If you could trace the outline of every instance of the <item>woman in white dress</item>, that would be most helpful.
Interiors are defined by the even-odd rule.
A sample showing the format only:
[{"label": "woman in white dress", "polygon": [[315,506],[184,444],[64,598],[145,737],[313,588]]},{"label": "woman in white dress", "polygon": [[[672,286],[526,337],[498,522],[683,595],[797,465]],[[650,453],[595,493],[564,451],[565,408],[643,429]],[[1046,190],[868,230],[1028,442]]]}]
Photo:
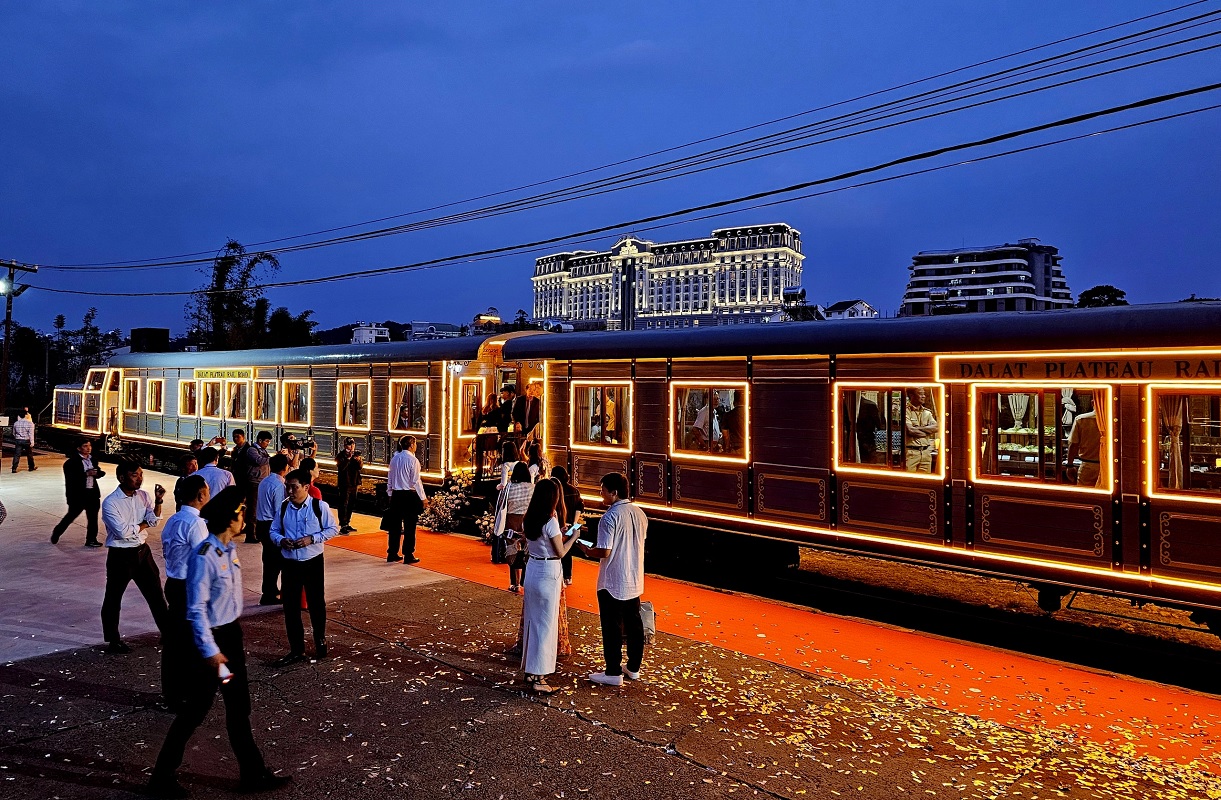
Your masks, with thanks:
[{"label": "woman in white dress", "polygon": [[524,522],[524,531],[530,563],[525,579],[523,616],[522,663],[526,683],[539,693],[550,694],[555,688],[547,684],[546,677],[556,671],[559,630],[558,613],[563,580],[561,560],[575,542],[576,533],[566,539],[559,520],[563,513],[562,494],[557,484],[549,480],[540,482],[535,488]]}]

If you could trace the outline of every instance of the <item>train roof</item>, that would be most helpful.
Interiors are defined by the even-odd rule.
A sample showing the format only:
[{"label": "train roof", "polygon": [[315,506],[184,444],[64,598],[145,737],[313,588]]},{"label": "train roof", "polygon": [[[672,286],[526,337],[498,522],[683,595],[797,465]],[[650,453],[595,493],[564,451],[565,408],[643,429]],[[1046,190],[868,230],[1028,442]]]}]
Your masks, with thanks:
[{"label": "train roof", "polygon": [[233,351],[150,353],[132,353],[114,357],[109,362],[110,366],[129,369],[148,368],[200,368],[242,366],[311,366],[411,361],[472,360],[477,359],[479,348],[490,336],[469,336],[425,341],[353,344]]},{"label": "train roof", "polygon": [[583,360],[769,355],[903,353],[955,353],[979,351],[1080,350],[1221,346],[1221,302],[1187,302],[1103,308],[1021,312],[970,313],[947,316],[844,320],[722,326],[667,330],[549,334],[510,340],[503,349],[506,360],[553,358]]}]

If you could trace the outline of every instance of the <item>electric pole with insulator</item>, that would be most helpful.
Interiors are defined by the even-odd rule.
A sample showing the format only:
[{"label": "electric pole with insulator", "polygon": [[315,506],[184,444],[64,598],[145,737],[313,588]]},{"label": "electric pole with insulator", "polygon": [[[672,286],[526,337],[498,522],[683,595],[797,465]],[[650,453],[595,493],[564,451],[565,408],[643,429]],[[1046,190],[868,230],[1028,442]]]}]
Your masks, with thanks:
[{"label": "electric pole with insulator", "polygon": [[7,392],[9,381],[10,349],[12,337],[12,315],[13,299],[26,290],[28,286],[16,286],[15,279],[17,271],[32,273],[37,273],[37,266],[22,264],[10,260],[7,264],[7,279],[0,281],[0,294],[5,295],[6,305],[2,365],[0,365],[0,416],[7,407]]}]

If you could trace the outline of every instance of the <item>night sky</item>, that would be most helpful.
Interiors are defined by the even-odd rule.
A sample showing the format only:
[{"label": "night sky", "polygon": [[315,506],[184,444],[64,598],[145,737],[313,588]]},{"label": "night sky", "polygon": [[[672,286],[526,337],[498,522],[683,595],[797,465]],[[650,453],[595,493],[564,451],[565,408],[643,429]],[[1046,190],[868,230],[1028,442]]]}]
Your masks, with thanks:
[{"label": "night sky", "polygon": [[[250,243],[406,212],[565,174],[823,105],[1178,5],[1173,2],[851,2],[568,3],[82,2],[5,3],[0,139],[0,259],[46,264],[96,263],[217,250],[230,237]],[[813,302],[861,297],[889,314],[897,310],[914,252],[1037,238],[1060,248],[1073,294],[1099,283],[1117,284],[1138,304],[1220,293],[1221,110],[1171,122],[777,207],[639,233],[656,241],[703,236],[716,227],[783,220],[802,230],[806,257],[804,284]],[[1221,79],[1220,50],[1072,87],[665,183],[478,222],[283,256],[282,279],[412,262],[537,239],[807,180],[925,150]],[[532,254],[475,264],[269,292],[273,305],[312,310],[324,328],[369,319],[463,321],[492,304],[508,314],[531,305]],[[30,291],[15,301],[16,321],[47,331],[58,312],[74,323],[93,304],[102,327],[165,326],[182,333],[184,298],[92,298]],[[189,268],[121,273],[41,272],[32,283],[62,288],[138,291],[191,290],[204,276]],[[1078,132],[1221,102],[1215,93],[1081,127]],[[1221,8],[1211,1],[1177,13],[1180,18]],[[588,248],[604,249],[618,237],[611,234]]]}]

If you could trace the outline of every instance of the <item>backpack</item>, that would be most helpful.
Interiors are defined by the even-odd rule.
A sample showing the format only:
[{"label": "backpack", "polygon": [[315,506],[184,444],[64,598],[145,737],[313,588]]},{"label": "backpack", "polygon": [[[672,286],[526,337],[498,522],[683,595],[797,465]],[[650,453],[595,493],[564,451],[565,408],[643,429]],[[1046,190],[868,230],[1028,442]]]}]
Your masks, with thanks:
[{"label": "backpack", "polygon": [[[325,529],[322,519],[322,514],[320,506],[320,502],[318,498],[311,498],[312,505],[315,515],[318,520],[320,528],[320,532]],[[280,520],[281,528],[283,531],[284,519],[287,505],[291,501],[287,498],[281,503],[280,514]]]}]

